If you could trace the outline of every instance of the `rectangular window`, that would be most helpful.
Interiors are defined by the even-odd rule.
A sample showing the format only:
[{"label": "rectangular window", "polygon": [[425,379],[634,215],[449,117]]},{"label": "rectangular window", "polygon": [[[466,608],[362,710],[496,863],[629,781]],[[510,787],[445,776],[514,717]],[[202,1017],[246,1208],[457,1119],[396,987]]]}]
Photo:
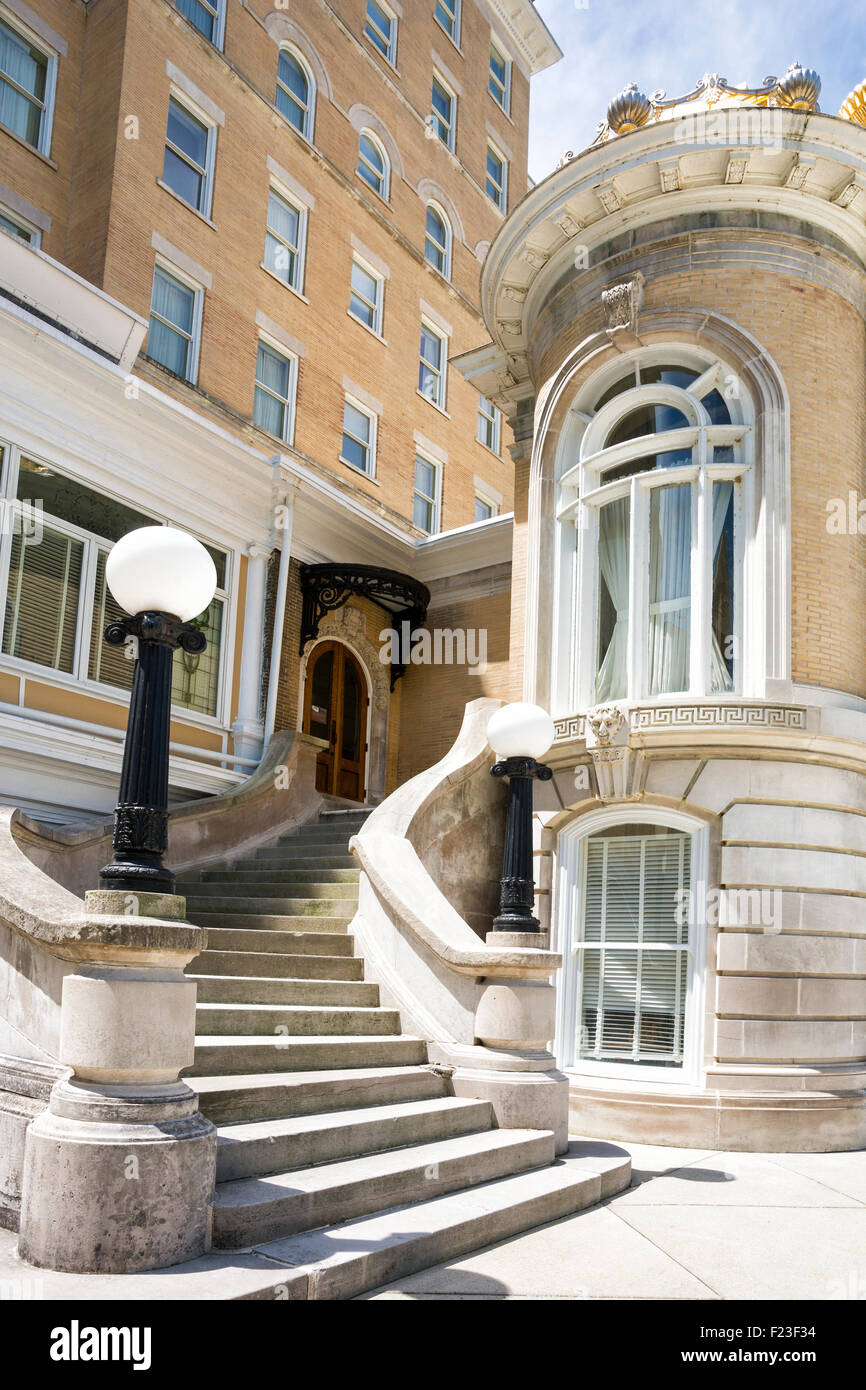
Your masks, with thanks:
[{"label": "rectangular window", "polygon": [[579,967],[577,1059],[681,1067],[683,1062],[688,968],[688,923],[678,909],[690,887],[691,838],[686,834],[652,826],[622,826],[586,839],[582,930],[577,952]]},{"label": "rectangular window", "polygon": [[498,505],[495,503],[479,495],[476,495],[474,505],[474,521],[477,522],[488,520],[498,515]]},{"label": "rectangular window", "polygon": [[459,47],[460,0],[436,0],[434,11],[434,16],[437,22],[454,42]]},{"label": "rectangular window", "polygon": [[376,49],[394,66],[396,60],[397,28],[397,19],[375,0],[367,0],[364,33]]},{"label": "rectangular window", "polygon": [[210,214],[213,159],[216,141],[216,130],[193,115],[176,97],[172,96],[169,100],[162,181],[185,201],[206,217]]},{"label": "rectangular window", "polygon": [[627,689],[628,669],[629,594],[630,560],[630,502],[626,496],[599,508],[598,528],[599,568],[597,623],[598,644],[597,651],[596,703],[624,697]]},{"label": "rectangular window", "polygon": [[507,162],[492,145],[488,144],[486,160],[486,193],[501,211],[506,212],[507,190]]},{"label": "rectangular window", "polygon": [[499,455],[501,442],[501,411],[488,400],[479,394],[478,399],[477,426],[477,440],[494,453]]},{"label": "rectangular window", "polygon": [[35,247],[39,246],[41,242],[41,231],[0,206],[0,228],[26,243]]},{"label": "rectangular window", "polygon": [[222,48],[225,0],[176,0],[177,8],[215,47]]},{"label": "rectangular window", "polygon": [[456,112],[456,97],[438,77],[434,76],[432,88],[432,102],[431,125],[434,132],[451,151],[455,149]]},{"label": "rectangular window", "polygon": [[290,201],[271,187],[269,191],[265,255],[265,266],[300,293],[303,287],[303,274],[306,236],[306,210]]},{"label": "rectangular window", "polygon": [[440,528],[439,513],[440,471],[439,466],[416,454],[415,463],[413,513],[414,524],[429,534],[437,533]]},{"label": "rectangular window", "polygon": [[41,49],[23,32],[0,19],[0,123],[42,152],[47,154],[50,142],[51,110],[56,73],[56,58]]},{"label": "rectangular window", "polygon": [[382,335],[383,278],[374,274],[357,260],[353,260],[351,279],[350,302],[349,313],[378,335]]},{"label": "rectangular window", "polygon": [[418,389],[424,397],[444,410],[446,397],[445,382],[447,355],[447,340],[428,324],[422,321],[420,347],[419,376]]},{"label": "rectangular window", "polygon": [[342,460],[360,471],[373,477],[375,470],[376,416],[347,398],[344,407],[343,431],[341,455]]},{"label": "rectangular window", "polygon": [[147,341],[147,355],[177,375],[191,381],[196,381],[197,367],[201,292],[184,283],[157,264],[154,273],[151,312]]},{"label": "rectangular window", "polygon": [[279,352],[268,344],[260,341],[258,346],[253,415],[254,422],[270,433],[287,442],[291,442],[293,426],[296,383],[296,360]]},{"label": "rectangular window", "polygon": [[510,92],[510,63],[503,55],[495,44],[491,42],[489,61],[489,70],[488,89],[498,104],[507,114],[509,110]]},{"label": "rectangular window", "polygon": [[[108,622],[123,616],[105,584],[105,563],[111,544],[134,528],[159,524],[159,520],[136,511],[113,498],[98,493],[36,461],[20,457],[15,506],[22,509],[39,501],[43,509],[42,533],[30,535],[25,524],[13,530],[1,651],[8,656],[105,685],[129,690],[133,668],[121,648],[109,647],[102,638]],[[172,702],[208,715],[216,715],[223,611],[227,600],[227,558],[224,552],[208,547],[216,566],[218,586],[212,605],[198,621],[208,635],[209,647],[201,658],[192,658],[178,650],[174,655]]]}]

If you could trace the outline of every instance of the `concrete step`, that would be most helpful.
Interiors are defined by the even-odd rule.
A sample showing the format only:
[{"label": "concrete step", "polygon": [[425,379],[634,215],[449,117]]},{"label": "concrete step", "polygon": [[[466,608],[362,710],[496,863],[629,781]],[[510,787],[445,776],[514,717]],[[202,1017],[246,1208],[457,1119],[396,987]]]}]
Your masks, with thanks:
[{"label": "concrete step", "polygon": [[[227,977],[266,977],[279,980],[362,981],[364,972],[363,958],[330,954],[293,954],[262,951],[210,949],[204,952],[194,959],[187,968],[187,973]],[[214,943],[221,939],[214,931],[211,938]]]},{"label": "concrete step", "polygon": [[286,835],[278,837],[276,843],[308,841],[335,842],[342,839],[344,843],[355,833],[360,829],[363,822],[357,822],[349,824],[342,822],[321,821],[302,826],[295,831]]},{"label": "concrete step", "polygon": [[206,922],[202,922],[208,929],[209,946],[213,949],[262,953],[275,952],[296,955],[353,955],[353,937],[332,927],[322,931],[296,931],[215,927]]},{"label": "concrete step", "polygon": [[294,1038],[282,1034],[269,1037],[230,1035],[200,1035],[196,1037],[194,1064],[187,1075],[239,1074],[260,1072],[410,1065],[419,1065],[427,1060],[427,1046],[424,1039],[403,1035],[381,1037],[352,1035],[338,1036],[309,1036]]},{"label": "concrete step", "polygon": [[371,1154],[286,1173],[219,1183],[213,1201],[213,1245],[218,1248],[237,1249],[400,1205],[409,1204],[551,1163],[554,1157],[554,1137],[551,1132],[509,1129],[466,1135],[382,1153]]},{"label": "concrete step", "polygon": [[271,933],[277,932],[346,935],[348,925],[351,920],[348,916],[322,917],[318,916],[262,913],[236,913],[197,911],[194,919],[188,913],[189,919],[209,929],[253,930]]},{"label": "concrete step", "polygon": [[359,1008],[348,1006],[314,1006],[273,1003],[242,1003],[200,1002],[196,1011],[196,1029],[200,1036],[226,1037],[230,1036],[271,1038],[275,1035],[285,1040],[296,1037],[395,1036],[400,1034],[399,1011],[379,1007]]},{"label": "concrete step", "polygon": [[[356,908],[357,898],[323,897],[276,897],[226,894],[224,890],[214,895],[206,894],[207,884],[195,885],[195,894],[187,897],[187,913],[190,920],[197,920],[193,914],[211,912],[242,914],[341,917],[351,918]],[[223,885],[210,885],[221,889]]]},{"label": "concrete step", "polygon": [[339,883],[346,884],[357,884],[360,874],[358,867],[320,868],[280,868],[265,866],[258,860],[228,869],[203,871],[202,884],[231,882],[235,887],[250,885],[267,884],[319,884],[328,886]]},{"label": "concrete step", "polygon": [[286,844],[286,846],[263,849],[257,851],[254,859],[242,861],[247,865],[261,869],[271,864],[288,869],[305,867],[326,869],[333,868],[358,868],[358,861],[354,856],[346,852],[330,853],[318,853]]},{"label": "concrete step", "polygon": [[461,1135],[492,1130],[493,1112],[489,1102],[450,1097],[372,1106],[322,1115],[316,1114],[220,1127],[218,1131],[217,1182],[222,1182],[269,1174]]},{"label": "concrete step", "polygon": [[[189,885],[178,884],[178,888],[194,902],[227,903],[224,909],[233,911],[258,910],[254,905],[251,909],[234,905],[247,899],[260,899],[277,904],[270,911],[302,913],[319,911],[317,903],[341,900],[356,901],[358,893],[357,880],[320,883],[312,880],[309,876],[294,882],[283,882],[266,876],[262,879],[218,881],[206,881]],[[286,903],[301,903],[301,906],[285,907]]]},{"label": "concrete step", "polygon": [[450,1094],[450,1082],[425,1065],[399,1065],[395,1066],[361,1067],[311,1071],[198,1076],[190,1077],[189,1082],[198,1093],[202,1113],[216,1125],[260,1120],[263,1115],[275,1118],[313,1116],[392,1104],[444,1098]]},{"label": "concrete step", "polygon": [[282,1004],[286,1005],[376,1007],[379,1002],[379,988],[375,983],[322,979],[266,978],[268,977],[194,974],[188,969],[187,974],[196,981],[198,1002],[228,1004]]}]

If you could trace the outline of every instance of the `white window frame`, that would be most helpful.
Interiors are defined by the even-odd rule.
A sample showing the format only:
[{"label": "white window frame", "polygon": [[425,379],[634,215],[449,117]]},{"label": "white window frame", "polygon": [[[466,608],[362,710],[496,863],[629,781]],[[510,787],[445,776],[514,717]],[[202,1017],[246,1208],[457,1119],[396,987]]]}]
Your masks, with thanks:
[{"label": "white window frame", "polygon": [[[350,318],[377,337],[382,338],[382,331],[384,307],[384,291],[385,277],[371,266],[363,257],[354,252],[352,260],[352,268],[353,272],[356,266],[373,279],[376,285],[376,298],[374,302],[368,301],[365,296],[355,289],[352,277],[350,274],[350,296],[349,307],[347,311]],[[370,303],[373,310],[373,322],[369,324],[354,312],[351,306],[351,298],[353,293],[365,303]]]},{"label": "white window frame", "polygon": [[[416,446],[413,467],[413,503],[412,516],[413,524],[419,526],[414,517],[414,505],[416,497],[420,497],[424,502],[432,503],[433,513],[433,525],[429,531],[422,527],[417,528],[423,530],[427,534],[432,536],[441,533],[443,464]],[[433,485],[434,491],[432,497],[419,491],[417,485],[417,464],[418,460],[433,469]]]},{"label": "white window frame", "polygon": [[266,244],[268,234],[292,251],[291,245],[271,227],[268,219],[271,192],[299,215],[298,236],[298,245],[295,251],[295,275],[293,279],[285,278],[263,259],[263,267],[283,284],[300,295],[304,294],[309,207],[298,198],[293,195],[282,185],[272,178],[268,188],[268,203],[266,209]]},{"label": "white window frame", "polygon": [[[491,35],[488,68],[488,92],[497,105],[506,115],[510,117],[511,81],[512,63],[495,39]],[[494,72],[493,63],[494,54],[501,60],[504,68],[504,84],[500,84],[498,77]],[[502,89],[502,99],[492,88],[493,84]]]},{"label": "white window frame", "polygon": [[25,244],[38,249],[41,245],[42,229],[4,204],[0,204],[0,217],[4,218],[22,230],[28,232],[29,240],[6,228],[0,226],[0,230],[9,235],[15,236]]},{"label": "white window frame", "polygon": [[175,155],[190,167],[202,173],[202,204],[198,207],[191,203],[166,180],[162,171],[159,180],[171,193],[194,211],[209,220],[212,210],[218,129],[217,123],[181,90],[172,84],[169,94],[169,104],[173,101],[208,131],[204,166],[197,165],[188,155],[170,142],[168,135],[168,121],[169,105],[166,110],[166,128],[163,149],[170,148]]},{"label": "white window frame", "polygon": [[[630,500],[629,644],[627,690],[620,698],[633,702],[668,702],[684,697],[732,698],[759,689],[754,636],[748,625],[759,620],[745,604],[744,594],[757,583],[745,541],[754,507],[754,435],[750,404],[743,389],[727,400],[732,424],[712,425],[701,398],[737,375],[720,359],[671,343],[640,350],[615,366],[599,373],[580,391],[563,438],[566,454],[558,481],[556,611],[563,613],[559,639],[554,644],[554,706],[556,713],[595,705],[598,601],[598,517],[600,505],[628,496]],[[647,624],[650,502],[653,487],[686,483],[692,485],[690,681],[688,691],[647,694]],[[711,690],[712,581],[712,484],[734,482],[734,534],[733,691]],[[687,427],[644,436],[604,450],[603,443],[616,423],[637,406],[649,402],[674,406],[691,418]],[[595,414],[578,408],[599,398],[629,367],[671,365],[699,372],[687,388],[657,384],[633,386],[614,397]],[[604,484],[605,469],[647,454],[691,447],[692,463],[654,470]],[[715,446],[734,448],[734,462],[712,463]],[[575,448],[574,429],[584,431]]]},{"label": "white window frame", "polygon": [[[298,64],[305,76],[308,89],[307,104],[301,129],[299,130],[285,113],[276,105],[276,89],[275,91],[274,106],[278,113],[290,128],[310,143],[312,144],[315,126],[316,84],[314,75],[307,60],[294,44],[285,42],[279,45],[279,53],[287,52]],[[297,102],[297,98],[285,86],[279,79],[279,55],[274,89],[280,88],[286,91],[293,101]]]},{"label": "white window frame", "polygon": [[[69,672],[40,663],[31,662],[2,651],[6,605],[0,605],[0,668],[28,675],[43,682],[86,693],[126,706],[130,691],[111,683],[89,677],[90,644],[96,595],[95,589],[99,551],[110,551],[115,542],[47,513],[43,523],[49,528],[84,543],[73,667]],[[172,702],[172,718],[209,728],[227,728],[229,723],[234,646],[234,628],[237,597],[234,584],[235,554],[230,545],[201,534],[198,539],[225,554],[225,584],[217,588],[213,597],[222,604],[219,665],[214,715]],[[22,510],[17,494],[21,458],[42,465],[88,490],[102,493],[147,517],[151,509],[137,500],[107,488],[88,476],[81,476],[46,455],[3,438],[0,442],[5,467],[0,492],[0,505],[8,516]],[[14,532],[8,520],[0,536],[0,590],[7,590]],[[173,519],[152,514],[153,525],[177,525]]]},{"label": "white window frame", "polygon": [[[339,457],[340,461],[354,472],[371,479],[376,478],[377,454],[378,414],[350,392],[346,392],[344,398],[344,413],[341,425],[341,451]],[[342,437],[347,432],[345,428],[345,406],[346,402],[370,420],[370,439],[367,445],[370,465],[370,470],[361,469],[342,453]],[[364,443],[359,438],[357,443]]]},{"label": "white window frame", "polygon": [[[387,38],[383,34],[376,21],[370,16],[369,9],[370,0],[365,0],[364,11],[364,37],[378,55],[384,58],[392,67],[396,67],[396,62],[398,35],[398,16],[381,0],[371,0],[388,22],[388,31]],[[384,52],[371,34],[370,28],[381,38],[386,39]]]},{"label": "white window frame", "polygon": [[[262,344],[289,364],[288,393],[287,398],[277,397],[271,389],[260,382],[256,373],[254,388],[258,388],[275,399],[282,400],[285,406],[283,432],[280,438],[291,447],[293,445],[296,415],[298,372],[298,357],[284,346],[260,331],[257,342],[257,358],[256,369],[258,364],[258,346]],[[267,433],[266,427],[257,422],[253,413],[253,422]]]},{"label": "white window frame", "polygon": [[[476,440],[486,449],[497,457],[501,459],[501,435],[502,413],[496,405],[479,392],[478,397],[476,435]],[[493,444],[489,444],[486,438],[482,436],[482,420],[492,425]],[[484,409],[485,405],[490,407],[492,414],[488,414]]]},{"label": "white window frame", "polygon": [[[434,19],[437,24],[459,50],[460,47],[461,29],[461,0],[434,0]],[[452,11],[452,31],[445,25],[439,17],[438,10],[440,3],[445,12]]]},{"label": "white window frame", "polygon": [[[389,202],[391,168],[389,156],[381,139],[369,127],[365,127],[359,132],[358,143],[358,164],[355,171],[367,188],[385,201]],[[383,162],[382,186],[381,190],[374,187],[361,171],[360,167],[363,162],[368,168],[372,167],[362,152],[361,141],[365,136],[379,153]]]},{"label": "white window frame", "polygon": [[[680,811],[635,803],[601,808],[574,819],[560,831],[557,846],[554,916],[557,925],[554,949],[563,955],[563,965],[556,974],[557,1016],[554,1050],[559,1066],[569,1074],[615,1078],[647,1084],[694,1086],[701,1083],[704,1071],[706,970],[708,957],[706,909],[709,863],[709,825]],[[691,836],[690,890],[694,913],[690,913],[683,1058],[682,1067],[575,1058],[575,1045],[580,991],[579,952],[584,908],[586,843],[589,837],[618,824],[654,824]]]},{"label": "white window frame", "polygon": [[[453,232],[450,219],[444,208],[434,200],[429,200],[425,205],[424,250],[425,261],[435,271],[447,280],[451,281],[452,264]],[[443,258],[444,264],[442,269],[433,264],[427,255],[428,233],[426,223],[427,211],[432,209],[443,222],[445,234],[445,245],[443,249]]]},{"label": "white window frame", "polygon": [[[485,161],[485,194],[503,215],[507,212],[508,184],[508,161],[506,157],[493,141],[488,139],[486,146]],[[502,181],[498,199],[491,194],[488,187],[488,181],[492,181],[487,165],[487,156],[491,152],[500,163],[502,170]]]},{"label": "white window frame", "polygon": [[447,138],[443,138],[438,127],[442,119],[434,105],[432,95],[433,89],[431,85],[431,111],[430,122],[433,133],[450,152],[455,153],[458,100],[456,92],[442,76],[438,70],[433,69],[432,85],[438,85],[448,97],[450,102],[450,124],[447,131]]},{"label": "white window frame", "polygon": [[[15,15],[0,7],[0,21],[41,54],[46,60],[45,94],[42,100],[29,93],[4,72],[1,79],[18,90],[29,100],[41,105],[42,111],[37,145],[32,145],[23,137],[12,131],[24,144],[48,157],[50,153],[55,105],[59,55]],[[2,128],[11,130],[10,126]]]},{"label": "white window frame", "polygon": [[[153,296],[153,280],[158,269],[194,293],[193,325],[189,340],[191,344],[191,350],[188,355],[187,372],[184,379],[195,386],[198,378],[205,287],[164,256],[156,255],[152,283],[151,305],[149,309],[148,328],[148,336],[150,320],[153,316],[152,302]],[[183,336],[183,331],[166,321],[168,327]],[[157,359],[150,358],[161,366]]]},{"label": "white window frame", "polygon": [[205,40],[211,43],[214,48],[222,53],[224,47],[226,12],[226,0],[197,0],[200,4],[214,15],[214,25],[212,38],[208,39],[193,21],[184,14],[176,0],[176,7],[179,11]]},{"label": "white window frame", "polygon": [[440,342],[442,350],[441,355],[441,365],[438,371],[438,390],[434,399],[421,390],[420,381],[417,390],[419,395],[426,401],[441,411],[446,412],[447,390],[447,373],[449,340],[448,335],[429,318],[422,314],[421,324],[422,331],[419,335],[419,379],[422,364],[433,370],[430,364],[421,356],[421,338],[425,329]]},{"label": "white window frame", "polygon": [[[500,512],[500,504],[489,495],[485,493],[476,485],[474,492],[473,513],[473,519],[475,524],[481,524],[498,516]],[[479,502],[485,507],[489,508],[489,516],[482,518],[474,517],[474,508]]]}]

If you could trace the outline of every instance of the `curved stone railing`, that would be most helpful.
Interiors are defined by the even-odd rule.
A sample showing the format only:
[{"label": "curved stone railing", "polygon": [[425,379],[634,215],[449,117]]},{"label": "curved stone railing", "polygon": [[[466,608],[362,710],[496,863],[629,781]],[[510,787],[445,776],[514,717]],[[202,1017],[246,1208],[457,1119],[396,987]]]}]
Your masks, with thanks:
[{"label": "curved stone railing", "polygon": [[449,753],[437,765],[400,787],[375,810],[349,844],[362,867],[358,911],[350,928],[366,961],[368,975],[379,982],[384,1002],[400,1009],[404,1024],[429,1040],[431,1059],[452,1069],[455,1093],[492,1100],[501,1126],[554,1129],[559,1152],[567,1146],[568,1087],[547,1047],[554,1033],[554,988],[550,980],[562,957],[546,949],[547,936],[540,936],[538,946],[527,944],[526,937],[491,932],[484,941],[466,918],[488,927],[494,911],[504,825],[503,790],[488,774],[493,758],[486,736],[487,721],[501,701],[481,698],[467,705],[461,732]]}]

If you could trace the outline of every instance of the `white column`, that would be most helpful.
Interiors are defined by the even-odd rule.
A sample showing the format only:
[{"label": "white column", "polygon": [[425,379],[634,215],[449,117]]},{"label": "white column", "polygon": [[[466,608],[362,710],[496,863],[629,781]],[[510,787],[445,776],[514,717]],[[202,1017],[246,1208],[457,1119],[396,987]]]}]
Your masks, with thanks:
[{"label": "white column", "polygon": [[246,596],[243,617],[243,635],[239,684],[238,713],[232,728],[235,754],[243,757],[259,759],[262,753],[264,728],[261,703],[261,693],[264,647],[264,630],[267,577],[267,563],[270,553],[269,547],[253,543],[248,550]]}]

